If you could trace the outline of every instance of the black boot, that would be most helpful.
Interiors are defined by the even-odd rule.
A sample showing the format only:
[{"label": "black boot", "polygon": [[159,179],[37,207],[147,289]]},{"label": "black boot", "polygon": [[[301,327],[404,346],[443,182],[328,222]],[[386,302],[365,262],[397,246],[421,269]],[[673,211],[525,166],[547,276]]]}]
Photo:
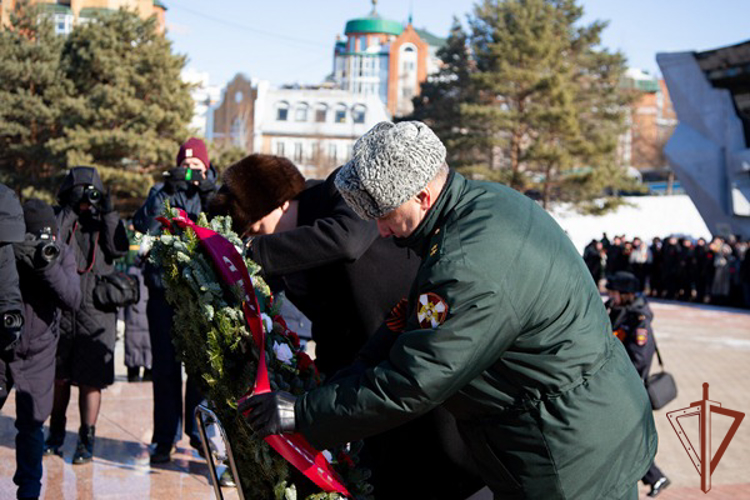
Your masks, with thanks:
[{"label": "black boot", "polygon": [[56,455],[62,458],[63,454],[62,448],[66,433],[65,429],[66,425],[66,418],[57,419],[53,416],[50,422],[50,428],[48,437],[45,442],[43,451],[45,455]]},{"label": "black boot", "polygon": [[79,432],[79,437],[75,453],[72,460],[72,464],[84,464],[89,462],[93,459],[93,454],[95,427],[91,426],[81,425]]},{"label": "black boot", "polygon": [[127,367],[127,378],[128,382],[140,382],[141,378],[140,377],[140,367],[136,366],[137,367]]}]

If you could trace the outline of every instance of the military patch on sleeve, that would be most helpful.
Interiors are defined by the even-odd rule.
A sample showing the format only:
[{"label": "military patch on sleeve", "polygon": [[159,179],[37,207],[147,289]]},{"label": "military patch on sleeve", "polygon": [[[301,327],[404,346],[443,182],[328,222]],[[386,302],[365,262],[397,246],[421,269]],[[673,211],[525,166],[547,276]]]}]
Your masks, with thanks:
[{"label": "military patch on sleeve", "polygon": [[386,324],[389,330],[395,333],[401,333],[406,329],[407,311],[408,302],[405,298],[400,300],[398,304],[393,308],[386,319]]},{"label": "military patch on sleeve", "polygon": [[439,326],[445,321],[448,311],[448,306],[445,300],[435,293],[429,292],[430,293],[421,294],[418,301],[417,316],[420,327],[424,329],[435,328]]},{"label": "military patch on sleeve", "polygon": [[648,330],[645,328],[637,328],[636,331],[636,343],[638,346],[642,346],[646,344],[647,343],[648,335]]}]

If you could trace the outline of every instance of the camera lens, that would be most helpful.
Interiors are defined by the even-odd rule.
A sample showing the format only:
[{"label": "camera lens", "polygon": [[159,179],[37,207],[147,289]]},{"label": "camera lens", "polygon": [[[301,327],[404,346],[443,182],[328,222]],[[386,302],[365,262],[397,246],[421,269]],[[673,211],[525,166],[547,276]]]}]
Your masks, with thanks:
[{"label": "camera lens", "polygon": [[6,329],[17,329],[23,327],[23,317],[18,313],[13,312],[3,313],[3,323]]},{"label": "camera lens", "polygon": [[50,242],[43,245],[41,249],[41,257],[47,262],[51,262],[55,260],[59,256],[60,252],[59,246],[58,248],[56,244]]},{"label": "camera lens", "polygon": [[88,200],[91,204],[98,204],[101,199],[102,195],[100,191],[94,188],[89,188],[86,192],[86,196]]}]

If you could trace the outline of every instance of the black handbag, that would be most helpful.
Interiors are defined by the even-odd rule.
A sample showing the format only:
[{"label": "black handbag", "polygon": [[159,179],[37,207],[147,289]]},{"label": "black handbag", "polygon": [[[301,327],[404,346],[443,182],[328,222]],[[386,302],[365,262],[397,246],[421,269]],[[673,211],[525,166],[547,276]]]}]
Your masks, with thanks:
[{"label": "black handbag", "polygon": [[140,299],[140,285],[137,277],[120,271],[116,271],[110,274],[97,277],[97,282],[94,288],[93,295],[94,303],[97,308],[103,311],[114,311],[119,307],[123,307],[137,303]]},{"label": "black handbag", "polygon": [[675,381],[672,375],[665,371],[660,353],[657,346],[656,351],[658,361],[662,371],[649,376],[645,382],[646,387],[651,403],[653,409],[656,410],[660,409],[676,398],[677,394],[677,389]]}]

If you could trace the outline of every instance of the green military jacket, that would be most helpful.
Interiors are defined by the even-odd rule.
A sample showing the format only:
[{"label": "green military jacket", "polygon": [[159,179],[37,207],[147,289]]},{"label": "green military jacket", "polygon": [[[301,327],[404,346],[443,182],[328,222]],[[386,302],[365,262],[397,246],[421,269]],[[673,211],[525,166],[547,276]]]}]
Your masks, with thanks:
[{"label": "green military jacket", "polygon": [[415,250],[423,260],[409,297],[405,332],[398,334],[387,360],[359,375],[338,380],[299,397],[295,405],[297,428],[319,449],[382,432],[440,405],[452,412],[487,484],[500,499],[620,499],[634,491],[637,481],[645,474],[656,452],[657,438],[651,408],[643,383],[633,368],[623,346],[613,334],[604,305],[580,255],[555,221],[533,201],[505,186],[469,180],[452,172],[443,191],[416,231],[400,243]]}]

